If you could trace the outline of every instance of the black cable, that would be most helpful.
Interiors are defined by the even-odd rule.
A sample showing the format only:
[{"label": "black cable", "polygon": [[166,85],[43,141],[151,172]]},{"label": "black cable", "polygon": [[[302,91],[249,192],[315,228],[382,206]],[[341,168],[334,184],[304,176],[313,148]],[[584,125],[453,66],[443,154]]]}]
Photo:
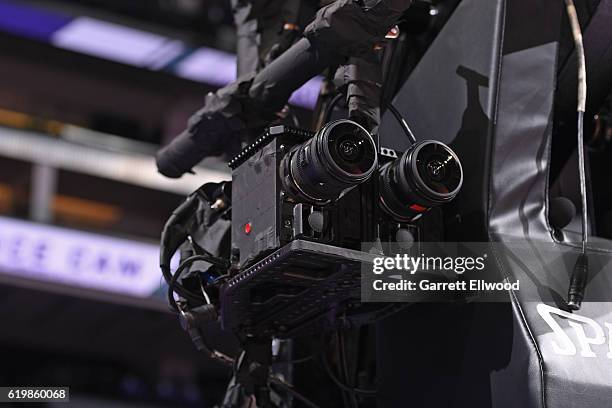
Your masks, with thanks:
[{"label": "black cable", "polygon": [[586,66],[584,46],[582,39],[582,34],[578,17],[573,0],[565,0],[567,12],[575,45],[578,69],[578,95],[577,108],[578,116],[577,143],[581,205],[581,220],[582,226],[581,253],[578,258],[571,275],[569,288],[567,305],[570,310],[580,310],[588,279],[589,270],[586,250],[588,239],[588,226],[587,189],[584,150],[584,114],[586,110],[587,85],[586,76]]},{"label": "black cable", "polygon": [[[324,352],[321,359],[322,360],[323,366],[325,370],[328,375],[337,386],[343,390],[350,393],[355,393],[367,397],[376,397],[378,392],[377,390],[366,390],[358,388],[351,387],[345,384],[337,378],[337,377],[333,372],[325,355]],[[324,338],[322,338],[322,342],[324,343]]]},{"label": "black cable", "polygon": [[201,302],[204,297],[185,288],[185,287],[178,283],[178,279],[186,268],[190,266],[190,265],[197,260],[190,261],[190,257],[188,259],[182,262],[172,276],[168,286],[167,296],[169,304],[175,311],[179,310],[178,306],[174,297],[175,292],[187,300],[195,302]]},{"label": "black cable", "polygon": [[275,376],[270,376],[270,383],[276,385],[288,392],[307,406],[311,408],[319,408],[319,406],[307,398],[297,391],[295,389],[292,385],[279,378]]},{"label": "black cable", "polygon": [[586,176],[584,150],[584,138],[583,134],[584,130],[584,111],[578,111],[578,121],[577,137],[579,145],[578,149],[579,157],[580,189],[582,212],[581,210],[582,232],[582,251],[586,252],[586,245],[588,241],[588,208],[586,188]]},{"label": "black cable", "polygon": [[297,128],[301,128],[301,125],[299,119],[294,110],[291,106],[288,106],[289,115],[291,118],[292,124]]},{"label": "black cable", "polygon": [[284,360],[277,360],[273,361],[273,364],[299,364],[307,362],[312,360],[319,355],[322,351],[323,350],[320,350],[316,352],[304,357],[292,359]]},{"label": "black cable", "polygon": [[337,386],[347,392],[357,394],[368,397],[376,397],[378,392],[377,390],[365,390],[351,387],[343,383],[336,377],[331,368],[327,360],[324,355],[322,358],[324,367],[328,375]]},{"label": "black cable", "polygon": [[181,262],[181,263],[172,277],[168,286],[168,300],[171,307],[178,311],[179,309],[174,298],[174,292],[175,292],[187,299],[198,302],[202,301],[203,297],[185,288],[177,282],[179,278],[185,269],[197,261],[206,261],[216,266],[225,267],[225,268],[229,267],[227,261],[208,255],[194,255]]},{"label": "black cable", "polygon": [[[337,335],[338,349],[339,353],[343,379],[348,386],[353,387],[352,382],[350,379],[350,371],[348,365],[345,340],[342,330],[338,330]],[[352,406],[356,408],[358,407],[358,404],[355,393],[349,393],[348,396]]]},{"label": "black cable", "polygon": [[230,367],[234,367],[235,359],[221,352],[210,346],[201,330],[197,328],[193,328],[187,330],[190,337],[192,341],[195,345],[198,351],[201,351],[208,355],[208,357],[225,365]]},{"label": "black cable", "polygon": [[340,362],[344,373],[345,379],[350,385],[350,381],[348,381],[349,373],[347,357],[345,345],[345,340],[342,331],[338,329],[337,334],[337,339],[340,358]]},{"label": "black cable", "polygon": [[[184,298],[193,301],[197,302],[201,301],[202,297],[200,295],[188,290],[181,285],[176,282],[172,283],[174,276],[181,274],[186,266],[186,264],[183,268],[179,267],[173,276],[170,272],[170,268],[167,268],[170,279],[168,283],[168,300],[170,305],[174,310],[178,310],[175,299],[174,299],[173,295],[175,292]],[[161,269],[164,271],[165,267]]]},{"label": "black cable", "polygon": [[303,357],[294,358],[286,359],[277,359],[273,361],[273,364],[297,364],[306,362],[311,360],[318,356],[325,351],[324,345],[320,345],[320,346],[309,354]]},{"label": "black cable", "polygon": [[323,123],[325,124],[329,122],[331,118],[333,111],[333,110],[338,103],[342,98],[344,95],[341,93],[336,94],[334,97],[325,108],[324,117],[323,115],[324,120]]},{"label": "black cable", "polygon": [[405,133],[411,141],[411,145],[417,143],[417,139],[407,123],[403,117],[393,104],[390,101],[387,105],[388,110],[390,111],[397,120]]}]

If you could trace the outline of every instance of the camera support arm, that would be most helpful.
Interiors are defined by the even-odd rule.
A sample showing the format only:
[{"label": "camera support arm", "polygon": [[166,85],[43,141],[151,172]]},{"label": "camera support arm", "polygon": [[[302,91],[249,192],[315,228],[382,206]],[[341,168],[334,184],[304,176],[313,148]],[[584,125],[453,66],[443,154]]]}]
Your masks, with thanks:
[{"label": "camera support arm", "polygon": [[272,354],[271,339],[267,338],[247,338],[242,344],[243,350],[237,360],[234,369],[234,374],[227,388],[223,403],[221,408],[235,408],[247,406],[249,407],[253,406],[259,408],[281,408],[286,406],[278,395],[270,389],[270,384],[273,380],[271,373]]},{"label": "camera support arm", "polygon": [[283,107],[293,92],[310,79],[328,67],[343,64],[348,58],[370,55],[377,44],[384,40],[389,29],[395,24],[413,0],[390,0],[366,1],[364,5],[352,0],[339,0],[319,10],[314,20],[305,28],[304,37],[258,73],[252,73],[241,77],[227,86],[207,95],[205,106],[190,119],[188,128],[169,145],[158,153],[157,164],[160,172],[169,177],[179,177],[189,170],[205,157],[222,153],[236,153],[241,137],[248,138],[250,134],[259,132],[277,118],[277,114]]}]

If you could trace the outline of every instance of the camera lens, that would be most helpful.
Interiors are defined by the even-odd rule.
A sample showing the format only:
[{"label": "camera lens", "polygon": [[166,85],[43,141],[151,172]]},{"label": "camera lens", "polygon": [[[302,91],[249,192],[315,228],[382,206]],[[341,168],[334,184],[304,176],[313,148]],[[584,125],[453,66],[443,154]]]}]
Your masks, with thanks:
[{"label": "camera lens", "polygon": [[448,194],[458,189],[462,180],[461,165],[455,154],[445,145],[441,143],[428,143],[420,148],[416,155],[416,167],[419,177],[425,184],[428,189],[440,195],[440,197],[445,199]]},{"label": "camera lens", "polygon": [[445,144],[435,141],[424,141],[414,145],[398,159],[381,167],[380,172],[380,204],[385,211],[396,219],[405,221],[413,219],[430,208],[451,201],[458,193],[462,185],[463,175],[461,164],[456,154]]},{"label": "camera lens", "polygon": [[310,140],[296,147],[286,156],[281,165],[284,188],[295,197],[311,202],[322,204],[335,200],[345,191],[367,180],[373,173],[377,166],[377,159],[376,146],[370,134],[358,124],[349,120],[340,120],[329,123],[324,127]]},{"label": "camera lens", "polygon": [[368,171],[376,160],[376,153],[374,144],[369,134],[363,134],[363,129],[358,128],[349,123],[341,123],[331,129],[327,137],[327,145],[332,161],[345,172],[354,175],[358,175]]}]

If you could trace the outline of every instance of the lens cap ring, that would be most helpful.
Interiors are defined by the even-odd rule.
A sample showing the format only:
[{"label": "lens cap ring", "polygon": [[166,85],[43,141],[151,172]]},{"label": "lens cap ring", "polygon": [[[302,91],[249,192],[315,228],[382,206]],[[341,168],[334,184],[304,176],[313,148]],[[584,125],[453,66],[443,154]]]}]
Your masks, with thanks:
[{"label": "lens cap ring", "polygon": [[[406,160],[403,164],[410,167],[410,173],[413,178],[413,183],[409,183],[406,177],[402,177],[402,181],[408,184],[413,184],[415,188],[427,198],[437,203],[444,203],[452,200],[461,189],[463,182],[463,171],[461,163],[457,155],[445,144],[441,142],[433,140],[427,140],[418,143],[409,150],[409,154],[405,156]],[[433,162],[439,162],[439,164],[446,173],[440,180],[435,180],[428,174],[431,180],[424,180],[424,172],[429,170]],[[435,191],[431,186],[436,184],[443,185],[448,192]],[[419,155],[426,150],[430,150],[425,154],[433,154],[428,158],[424,158]],[[445,157],[441,160],[432,158],[433,156],[441,156],[442,152]],[[428,166],[427,170],[423,169]],[[455,174],[448,174],[451,172]]]},{"label": "lens cap ring", "polygon": [[[378,157],[376,144],[368,131],[356,122],[350,120],[342,119],[327,123],[315,137],[321,137],[316,144],[318,154],[322,154],[324,158],[321,162],[333,176],[344,182],[362,182],[368,179],[374,172],[378,165]],[[359,173],[352,173],[346,167],[352,165],[344,162],[345,168],[337,162],[343,159],[343,153],[335,154],[330,149],[330,145],[340,148],[347,142],[353,143],[356,149],[362,149],[362,159],[361,163],[356,162],[352,164]],[[353,140],[348,136],[352,134],[355,138]],[[360,168],[364,163],[366,168]],[[346,130],[339,130],[340,126]],[[352,128],[352,132],[347,130]]]}]

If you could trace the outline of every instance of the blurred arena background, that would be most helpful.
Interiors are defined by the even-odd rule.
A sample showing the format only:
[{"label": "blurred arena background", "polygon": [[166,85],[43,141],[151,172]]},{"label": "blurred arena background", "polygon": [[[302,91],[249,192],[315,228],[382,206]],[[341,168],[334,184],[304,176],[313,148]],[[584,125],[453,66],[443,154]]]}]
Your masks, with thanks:
[{"label": "blurred arena background", "polygon": [[[192,176],[179,180],[166,180],[156,173],[153,155],[159,146],[182,129],[187,118],[203,103],[204,93],[232,80],[235,72],[234,33],[229,0],[154,0],[127,2],[121,0],[55,1],[0,1],[0,385],[70,385],[74,407],[209,406],[220,399],[228,377],[226,370],[198,355],[165,304],[158,265],[157,239],[166,217],[183,197],[204,182],[228,178],[224,162],[210,160]],[[230,353],[234,341],[211,328],[212,341]],[[307,107],[313,98],[303,94],[296,104]]]}]

